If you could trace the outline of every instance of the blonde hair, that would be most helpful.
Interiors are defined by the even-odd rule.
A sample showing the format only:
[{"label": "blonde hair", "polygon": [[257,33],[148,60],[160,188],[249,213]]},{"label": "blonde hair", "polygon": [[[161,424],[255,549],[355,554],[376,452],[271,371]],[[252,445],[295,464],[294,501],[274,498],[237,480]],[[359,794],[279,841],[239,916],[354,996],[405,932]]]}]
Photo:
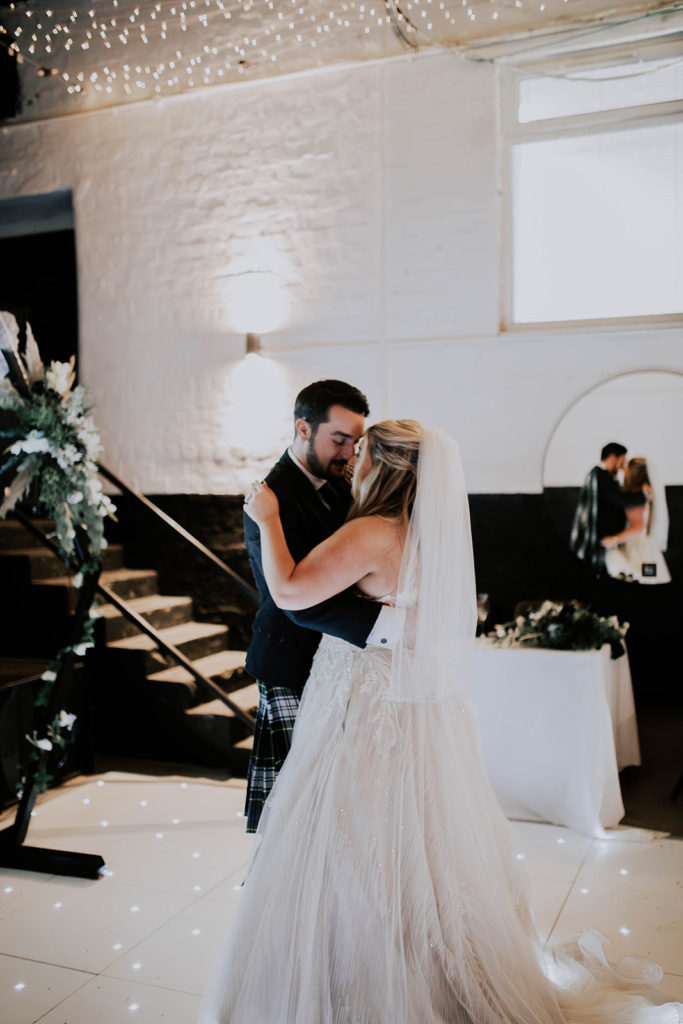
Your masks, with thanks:
[{"label": "blonde hair", "polygon": [[630,492],[634,492],[642,490],[643,486],[650,483],[646,459],[642,457],[634,457],[628,461],[625,469],[624,478],[624,490]]},{"label": "blonde hair", "polygon": [[399,519],[407,525],[415,499],[418,456],[424,429],[418,421],[407,419],[382,421],[368,428],[365,435],[366,455],[371,461],[371,468],[362,481],[354,480],[352,492],[354,501],[348,515],[349,519],[365,516],[378,515]]}]

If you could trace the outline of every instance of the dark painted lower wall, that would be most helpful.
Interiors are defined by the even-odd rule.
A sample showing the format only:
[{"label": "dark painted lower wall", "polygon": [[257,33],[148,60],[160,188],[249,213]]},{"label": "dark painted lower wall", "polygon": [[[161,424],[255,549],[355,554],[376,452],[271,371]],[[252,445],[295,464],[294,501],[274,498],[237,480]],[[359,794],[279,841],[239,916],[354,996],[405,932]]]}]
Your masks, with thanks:
[{"label": "dark painted lower wall", "polygon": [[[631,623],[628,642],[637,697],[640,702],[663,703],[680,700],[680,673],[671,670],[678,663],[677,634],[683,611],[683,516],[678,511],[683,502],[683,487],[669,495],[672,524],[669,558],[673,581],[670,585],[646,586],[598,579],[570,553],[557,525],[556,507],[542,494],[489,494],[469,496],[478,590],[490,594],[491,624],[512,618],[516,602],[542,598],[579,599],[603,614],[614,614]],[[198,619],[226,621],[232,628],[232,647],[242,647],[248,640],[252,610],[212,568],[172,533],[126,499],[118,497],[119,523],[111,533],[124,544],[127,565],[157,567],[162,592],[192,594]],[[251,582],[247,558],[242,545],[242,500],[241,496],[199,495],[163,495],[151,499]]]}]

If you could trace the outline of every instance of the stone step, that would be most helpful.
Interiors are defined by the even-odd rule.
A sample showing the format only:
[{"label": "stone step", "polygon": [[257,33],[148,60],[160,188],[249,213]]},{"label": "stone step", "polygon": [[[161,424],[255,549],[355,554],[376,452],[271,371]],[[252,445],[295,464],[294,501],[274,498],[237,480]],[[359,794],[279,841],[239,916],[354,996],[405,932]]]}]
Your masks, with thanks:
[{"label": "stone step", "polygon": [[[258,703],[259,696],[257,682],[232,692],[228,695],[233,703],[246,713],[254,714]],[[195,706],[186,710],[185,714],[189,716],[206,715],[235,718],[235,715],[231,708],[218,698]]]},{"label": "stone step", "polygon": [[[167,706],[183,711],[209,698],[209,691],[196,680],[194,676],[183,667],[178,665],[173,665],[148,674],[144,681],[144,687],[148,697],[163,701]],[[222,650],[217,653],[193,660],[193,664],[205,676],[220,686],[221,690],[229,694],[244,687],[246,682],[251,683],[251,678],[243,671],[247,652],[234,650]]]},{"label": "stone step", "polygon": [[[145,597],[152,594],[157,594],[159,584],[157,572],[153,569],[130,569],[124,568],[106,570],[98,575],[102,584],[127,601],[135,597]],[[54,577],[50,580],[37,580],[34,586],[40,588],[56,588],[63,587],[70,592],[69,606],[71,611],[75,607],[79,592],[72,587],[73,577]]]},{"label": "stone step", "polygon": [[[190,621],[192,617],[192,599],[185,596],[173,596],[154,594],[128,600],[127,605],[157,630],[161,630]],[[139,627],[128,619],[113,603],[98,604],[98,610],[105,624],[105,637],[107,642],[141,634]]]},{"label": "stone step", "polygon": [[[253,740],[249,727],[220,699],[215,699],[185,710],[183,719],[188,745],[194,741],[197,752],[195,756],[203,763],[220,763],[229,764],[234,774],[246,774],[249,754],[248,748],[241,748],[245,738]],[[229,694],[231,698],[247,711],[253,711],[258,700],[258,687],[255,683]]]},{"label": "stone step", "polygon": [[[0,520],[0,551],[15,548],[42,547],[40,541],[31,534],[18,520],[10,519]],[[43,519],[32,519],[32,523],[45,534],[49,535],[54,532],[55,525],[53,520]]]},{"label": "stone step", "polygon": [[[223,625],[191,621],[159,631],[161,638],[174,646],[190,660],[201,658],[226,649],[229,629]],[[157,651],[154,641],[144,633],[113,641],[106,645],[110,651],[144,654],[147,673],[155,673],[165,666],[166,659],[162,652]]]},{"label": "stone step", "polygon": [[[220,680],[227,683],[233,675],[242,673],[246,658],[246,652],[237,650],[224,650],[206,657],[194,660],[194,663],[198,670],[211,679]],[[148,678],[152,681],[186,684],[194,684],[194,677],[183,667],[177,665],[152,674]],[[228,693],[229,687],[224,687]]]},{"label": "stone step", "polygon": [[[0,575],[14,581],[36,582],[50,578],[63,577],[65,568],[64,563],[54,554],[44,547],[28,548],[24,547],[0,551]],[[107,570],[121,568],[123,564],[123,555],[122,546],[112,545],[105,550],[102,567]]]}]

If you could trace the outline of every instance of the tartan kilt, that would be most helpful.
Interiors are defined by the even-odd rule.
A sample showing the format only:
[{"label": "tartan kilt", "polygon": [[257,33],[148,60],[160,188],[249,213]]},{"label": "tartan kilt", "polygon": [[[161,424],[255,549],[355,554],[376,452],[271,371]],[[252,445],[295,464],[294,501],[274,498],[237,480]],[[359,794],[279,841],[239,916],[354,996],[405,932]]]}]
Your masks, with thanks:
[{"label": "tartan kilt", "polygon": [[247,820],[246,833],[255,833],[266,800],[290,749],[293,729],[299,705],[299,697],[295,691],[283,686],[275,686],[258,680],[259,700],[256,717],[253,748],[248,767],[245,812]]}]

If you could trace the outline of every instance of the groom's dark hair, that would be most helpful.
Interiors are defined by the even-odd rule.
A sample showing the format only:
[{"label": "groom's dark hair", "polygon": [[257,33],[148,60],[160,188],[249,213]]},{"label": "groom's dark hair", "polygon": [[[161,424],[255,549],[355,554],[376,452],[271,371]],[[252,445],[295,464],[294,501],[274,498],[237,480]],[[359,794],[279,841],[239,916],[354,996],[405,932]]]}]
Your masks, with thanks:
[{"label": "groom's dark hair", "polygon": [[615,442],[610,442],[603,447],[600,456],[602,462],[607,458],[613,455],[619,457],[627,454],[627,447]]},{"label": "groom's dark hair", "polygon": [[369,415],[369,405],[366,397],[360,390],[349,384],[341,381],[332,379],[314,382],[302,390],[296,397],[294,408],[294,420],[304,419],[311,425],[314,436],[320,423],[327,421],[330,407],[335,404],[366,417]]}]

